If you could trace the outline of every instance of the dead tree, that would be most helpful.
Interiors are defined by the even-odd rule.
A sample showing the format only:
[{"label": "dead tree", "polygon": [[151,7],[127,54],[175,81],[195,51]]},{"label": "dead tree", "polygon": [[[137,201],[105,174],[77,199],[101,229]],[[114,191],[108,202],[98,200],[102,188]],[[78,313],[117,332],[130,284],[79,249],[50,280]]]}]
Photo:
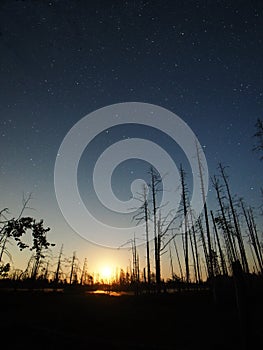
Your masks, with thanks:
[{"label": "dead tree", "polygon": [[87,262],[87,258],[85,258],[84,261],[82,271],[81,273],[80,284],[81,285],[85,284],[86,280],[86,276]]},{"label": "dead tree", "polygon": [[61,261],[63,250],[63,245],[62,243],[58,259],[57,267],[56,269],[54,281],[56,283],[60,282],[59,281],[61,266]]},{"label": "dead tree", "polygon": [[44,273],[43,277],[46,281],[48,279],[49,271],[49,261],[47,261],[46,266],[44,270]]},{"label": "dead tree", "polygon": [[149,239],[149,223],[148,206],[148,202],[147,197],[146,186],[144,186],[144,205],[143,203],[144,209],[144,216],[145,224],[146,242],[146,251],[147,269],[147,281],[150,286],[151,283],[151,275],[150,258]]},{"label": "dead tree", "polygon": [[156,246],[157,250],[156,259],[156,277],[157,291],[160,292],[161,288],[161,251],[162,237],[163,235],[161,227],[161,213],[160,215],[157,224],[157,229]]},{"label": "dead tree", "polygon": [[200,266],[199,257],[197,241],[197,234],[194,219],[193,213],[191,207],[190,210],[190,217],[191,223],[190,225],[193,237],[194,245],[195,258],[196,266],[198,281],[200,284],[201,280],[201,275]]},{"label": "dead tree", "polygon": [[153,220],[154,242],[155,264],[155,269],[156,281],[157,289],[158,293],[160,291],[161,277],[161,263],[160,259],[161,251],[161,242],[162,238],[161,225],[161,218],[157,219],[157,210],[159,209],[157,205],[157,197],[156,199],[157,194],[160,190],[159,185],[160,184],[162,180],[159,174],[151,167],[150,171],[151,181],[152,204],[153,216]]},{"label": "dead tree", "polygon": [[[252,250],[252,254],[253,260],[256,257],[260,273],[263,274],[263,262],[261,248],[258,237],[257,230],[255,222],[253,213],[252,208],[246,209],[243,200],[240,200],[241,207],[243,211],[243,213],[248,229],[251,244],[254,250],[254,253]],[[254,260],[255,264],[256,266],[256,261]]]},{"label": "dead tree", "polygon": [[184,231],[184,237],[183,244],[185,255],[186,277],[186,281],[188,284],[190,280],[189,259],[189,240],[192,254],[194,271],[195,277],[196,282],[200,280],[200,276],[199,265],[197,268],[198,260],[198,253],[196,256],[197,248],[194,224],[192,220],[193,216],[189,201],[187,185],[185,179],[187,175],[180,164],[180,171],[181,185],[182,191],[181,196],[183,209],[183,213],[184,221],[183,219]]},{"label": "dead tree", "polygon": [[206,231],[208,246],[208,254],[209,252],[208,259],[209,263],[208,268],[208,273],[210,278],[214,277],[213,260],[213,256],[211,243],[210,230],[208,212],[206,201],[206,198],[204,185],[203,172],[201,160],[200,155],[200,150],[196,142],[196,149],[198,164],[200,180],[201,191],[203,203],[205,220]]},{"label": "dead tree", "polygon": [[185,260],[186,278],[186,283],[189,283],[190,279],[189,265],[188,246],[188,212],[187,201],[186,192],[185,177],[185,173],[181,164],[180,169],[180,175],[182,192],[181,197],[182,198],[183,210],[184,220],[183,218],[184,226],[184,240],[183,244]]},{"label": "dead tree", "polygon": [[137,285],[140,281],[140,276],[139,259],[139,255],[137,251],[136,240],[135,236],[134,235],[134,239],[131,241],[132,245],[132,281],[136,283]]},{"label": "dead tree", "polygon": [[191,249],[193,260],[194,273],[195,277],[195,281],[196,283],[200,281],[199,280],[197,270],[196,257],[194,248],[193,239],[193,231],[191,230],[189,230],[189,236]]},{"label": "dead tree", "polygon": [[261,261],[261,265],[263,266],[263,262],[262,249],[258,236],[257,228],[256,225],[252,208],[250,206],[249,211],[249,215],[252,227],[254,232],[255,242],[257,246],[259,254],[259,257]]},{"label": "dead tree", "polygon": [[[162,218],[160,208],[157,204],[157,194],[163,190],[160,187],[162,180],[161,176],[152,167],[150,170],[151,182],[150,186],[151,190],[152,198],[153,225],[154,237],[154,242],[155,264],[155,276],[157,291],[160,292],[161,288],[161,255],[165,252],[164,250],[171,240],[165,243],[164,242],[165,237],[170,229],[176,218],[174,217],[168,221],[168,217],[169,217],[171,213],[167,213],[166,217]],[[159,216],[157,219],[158,212],[159,210]]]},{"label": "dead tree", "polygon": [[139,210],[138,214],[135,215],[134,218],[138,223],[144,222],[145,224],[145,229],[146,249],[146,266],[147,274],[146,278],[148,286],[151,284],[151,274],[150,255],[150,251],[149,230],[149,208],[147,196],[147,187],[145,184],[143,187],[143,194],[139,196],[143,198],[137,198],[142,204]]},{"label": "dead tree", "polygon": [[229,204],[235,230],[235,235],[237,238],[240,253],[241,257],[242,265],[243,268],[246,273],[249,273],[249,268],[245,250],[243,239],[241,232],[237,214],[235,209],[234,206],[233,199],[231,194],[230,189],[225,171],[225,169],[220,162],[219,167],[223,181],[225,185],[226,190]]},{"label": "dead tree", "polygon": [[219,206],[219,215],[215,220],[218,226],[222,229],[224,237],[227,254],[230,268],[232,269],[232,263],[237,260],[237,254],[235,249],[232,235],[226,215],[223,200],[222,188],[217,177],[215,175],[212,179],[212,183],[216,193]]},{"label": "dead tree", "polygon": [[176,242],[175,241],[176,235],[173,235],[173,241],[175,250],[178,263],[180,274],[181,280],[182,282],[184,278],[183,277],[183,272],[181,263],[179,254]]},{"label": "dead tree", "polygon": [[76,252],[73,252],[72,260],[71,265],[70,275],[69,284],[71,285],[73,283],[75,275],[75,264],[76,256]]},{"label": "dead tree", "polygon": [[216,242],[218,247],[221,263],[221,267],[223,275],[228,275],[227,268],[223,251],[221,245],[217,228],[215,219],[213,213],[213,211],[210,211],[213,223],[214,230],[216,239]]},{"label": "dead tree", "polygon": [[206,267],[207,277],[209,277],[209,268],[210,262],[207,249],[205,238],[202,222],[201,218],[199,217],[197,221],[198,226],[201,238],[202,245],[204,254]]},{"label": "dead tree", "polygon": [[173,260],[172,256],[171,247],[169,243],[169,255],[170,261],[171,275],[173,280],[174,278],[175,274],[174,276]]}]

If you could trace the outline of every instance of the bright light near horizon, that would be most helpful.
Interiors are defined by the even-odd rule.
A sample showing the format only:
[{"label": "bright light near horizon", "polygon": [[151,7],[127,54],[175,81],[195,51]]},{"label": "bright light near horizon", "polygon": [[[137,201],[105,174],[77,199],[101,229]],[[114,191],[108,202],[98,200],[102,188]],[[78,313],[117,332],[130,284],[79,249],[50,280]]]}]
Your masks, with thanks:
[{"label": "bright light near horizon", "polygon": [[102,279],[105,279],[110,280],[112,277],[112,271],[111,267],[108,266],[104,266],[101,270],[101,274],[100,274]]}]

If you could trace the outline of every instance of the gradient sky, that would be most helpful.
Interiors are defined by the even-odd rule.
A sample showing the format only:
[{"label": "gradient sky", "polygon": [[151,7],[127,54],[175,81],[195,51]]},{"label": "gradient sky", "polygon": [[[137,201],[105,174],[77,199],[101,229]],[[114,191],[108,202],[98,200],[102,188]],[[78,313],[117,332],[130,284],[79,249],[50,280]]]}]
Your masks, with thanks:
[{"label": "gradient sky", "polygon": [[[46,1],[0,1],[0,50],[1,192],[0,202],[1,208],[8,207],[12,215],[16,215],[21,207],[23,194],[33,192],[33,198],[29,205],[35,209],[26,213],[42,219],[51,227],[50,240],[56,243],[54,253],[55,257],[63,241],[67,257],[76,250],[81,262],[86,256],[90,270],[96,271],[104,264],[127,267],[131,253],[98,247],[81,238],[68,226],[59,209],[54,192],[54,165],[59,147],[63,139],[72,126],[87,114],[105,106],[121,102],[145,102],[161,106],[175,113],[185,121],[197,136],[206,156],[210,175],[216,175],[218,162],[228,165],[232,191],[257,209],[260,203],[259,189],[262,184],[262,165],[257,154],[253,151],[256,118],[262,118],[263,94],[263,73],[262,68],[263,46],[263,5],[260,1]],[[79,170],[79,185],[84,202],[96,209],[95,201],[89,200],[86,177],[92,168],[91,164],[104,146],[123,138],[145,135],[145,131],[135,126],[131,128],[118,128],[96,139],[88,154],[84,153]],[[146,165],[139,162],[135,163],[130,162],[116,169],[114,188],[121,199],[131,193],[123,191],[134,178],[145,175]],[[172,148],[169,140],[165,141],[161,135],[151,133],[149,138],[168,150]],[[13,247],[13,254],[16,266],[25,262]],[[215,196],[210,185],[209,204],[214,205]],[[179,151],[173,158],[178,161],[182,156]]]}]

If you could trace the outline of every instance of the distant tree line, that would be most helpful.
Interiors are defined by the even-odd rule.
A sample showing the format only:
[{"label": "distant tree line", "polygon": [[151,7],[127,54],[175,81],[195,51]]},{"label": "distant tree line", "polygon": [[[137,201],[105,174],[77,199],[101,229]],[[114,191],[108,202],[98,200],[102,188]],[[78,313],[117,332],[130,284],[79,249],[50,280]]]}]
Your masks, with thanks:
[{"label": "distant tree line", "polygon": [[[258,212],[241,198],[237,198],[231,191],[231,182],[225,166],[218,164],[218,174],[211,177],[211,181],[217,203],[217,210],[209,209],[205,199],[202,164],[200,158],[200,150],[196,145],[196,155],[198,162],[201,193],[204,209],[202,214],[197,217],[190,203],[187,181],[187,175],[182,165],[180,167],[180,181],[181,185],[180,202],[180,209],[175,213],[165,213],[165,208],[158,208],[158,194],[161,190],[162,179],[157,171],[151,167],[149,171],[149,197],[144,187],[138,199],[142,204],[134,220],[144,225],[145,253],[145,259],[139,256],[135,237],[129,241],[132,255],[131,264],[126,270],[120,269],[111,280],[111,284],[119,288],[132,288],[138,291],[142,285],[146,290],[155,290],[160,293],[165,287],[165,282],[177,285],[200,285],[208,281],[212,281],[218,277],[230,277],[239,271],[246,275],[252,274],[262,276],[263,272],[262,229],[258,229],[256,217]],[[47,233],[51,229],[44,227],[43,220],[37,221],[32,217],[23,215],[30,201],[30,197],[23,201],[22,209],[17,218],[10,218],[8,209],[4,208],[0,213],[0,275],[1,279],[11,278],[19,280],[43,280],[57,284],[82,285],[92,286],[108,284],[100,276],[88,271],[86,257],[81,267],[75,251],[69,259],[63,256],[63,244],[55,261],[49,257],[49,249],[55,245],[47,240]],[[11,258],[7,246],[10,241],[15,242],[21,251],[28,249],[33,252],[25,271],[10,270],[10,262],[4,263],[4,255]],[[263,159],[263,125],[262,120],[258,119],[255,126],[256,130],[254,137],[256,143],[252,150],[260,153],[260,159]],[[169,255],[171,276],[165,281],[162,276],[162,259],[165,253]],[[25,242],[24,238],[27,233],[31,234],[31,244]],[[154,239],[150,240],[151,233]]]}]

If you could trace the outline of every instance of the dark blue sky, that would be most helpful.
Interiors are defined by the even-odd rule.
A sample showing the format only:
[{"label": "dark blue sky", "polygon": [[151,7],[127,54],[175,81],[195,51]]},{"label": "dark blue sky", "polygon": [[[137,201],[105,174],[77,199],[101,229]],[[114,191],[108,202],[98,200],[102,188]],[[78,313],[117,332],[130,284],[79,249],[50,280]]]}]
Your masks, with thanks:
[{"label": "dark blue sky", "polygon": [[[0,66],[1,164],[1,207],[9,207],[15,214],[20,204],[23,192],[34,192],[32,206],[37,209],[37,215],[44,218],[54,229],[53,237],[57,243],[64,240],[78,249],[81,240],[71,243],[73,234],[59,213],[54,191],[53,179],[54,165],[58,149],[65,135],[74,124],[87,114],[102,107],[116,103],[132,101],[145,102],[161,106],[175,113],[185,121],[197,136],[206,154],[210,175],[216,174],[218,162],[228,165],[231,184],[234,193],[245,198],[249,203],[257,207],[260,202],[259,189],[262,184],[262,165],[257,154],[252,152],[256,119],[262,117],[263,89],[262,59],[263,55],[263,5],[261,1],[34,1],[12,1],[0,1]],[[106,143],[116,139],[119,132],[115,131],[114,136],[108,134]],[[211,206],[215,197],[211,192],[209,199]],[[119,177],[123,178],[125,169],[121,169]],[[164,140],[160,137],[161,144],[165,147]],[[58,232],[63,227],[64,236]],[[119,136],[123,139],[123,129]]]}]

